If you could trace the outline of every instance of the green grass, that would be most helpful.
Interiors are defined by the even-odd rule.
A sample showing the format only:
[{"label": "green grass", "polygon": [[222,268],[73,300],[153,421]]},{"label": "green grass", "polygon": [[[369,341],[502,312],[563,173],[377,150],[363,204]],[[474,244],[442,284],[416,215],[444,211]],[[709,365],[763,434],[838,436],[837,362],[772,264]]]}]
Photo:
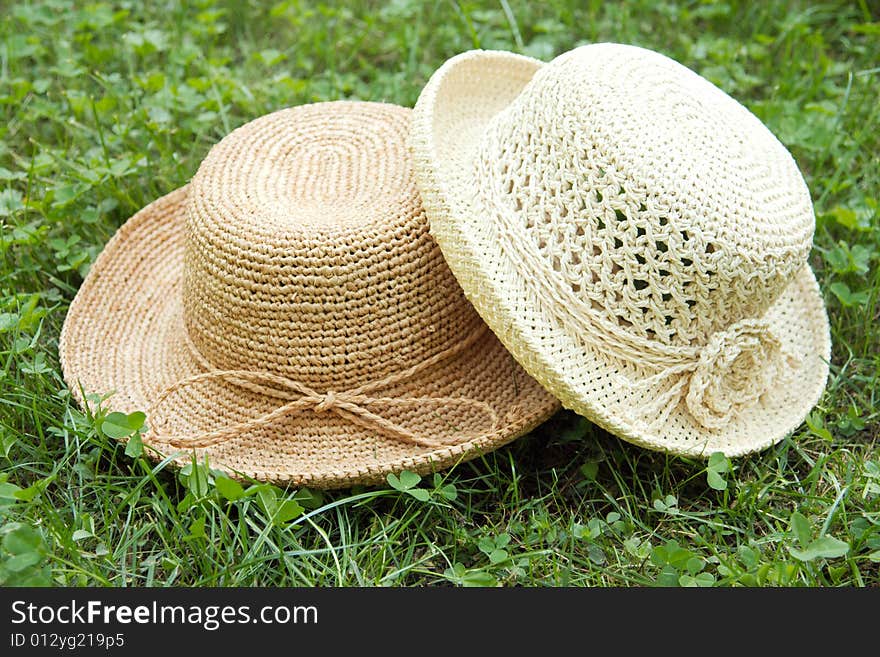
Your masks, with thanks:
[{"label": "green grass", "polygon": [[[880,461],[877,400],[880,363],[880,220],[880,12],[871,0],[833,4],[654,2],[394,2],[351,7],[301,2],[145,3],[131,1],[69,9],[66,2],[0,2],[0,569],[0,583],[53,583],[76,585],[422,585],[426,584],[583,585],[716,584],[880,586]],[[187,181],[210,146],[237,125],[283,106],[342,97],[413,104],[424,81],[446,57],[473,47],[516,50],[547,59],[585,41],[624,41],[660,50],[696,70],[749,106],[791,149],[806,176],[816,206],[817,228],[812,260],[831,316],[834,346],[828,390],[806,424],[781,444],[748,458],[707,464],[653,453],[628,445],[571,414],[561,413],[531,435],[481,459],[419,483],[423,493],[386,487],[320,494],[265,486],[243,491],[226,479],[213,480],[200,466],[183,473],[128,455],[74,406],[58,369],[57,340],[65,312],[93,258],[118,226],[141,206]]]}]

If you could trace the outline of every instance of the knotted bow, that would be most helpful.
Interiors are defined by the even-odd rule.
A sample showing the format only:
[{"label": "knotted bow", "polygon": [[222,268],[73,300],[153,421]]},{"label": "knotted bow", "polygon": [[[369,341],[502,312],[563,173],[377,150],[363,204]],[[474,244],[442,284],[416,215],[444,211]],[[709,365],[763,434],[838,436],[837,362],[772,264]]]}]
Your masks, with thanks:
[{"label": "knotted bow", "polygon": [[[230,370],[211,369],[207,360],[188,339],[190,348],[198,362],[208,371],[187,377],[165,389],[150,409],[150,418],[168,397],[186,387],[205,381],[223,381],[245,390],[280,400],[282,404],[257,417],[192,436],[182,436],[158,439],[178,448],[209,447],[272,423],[282,417],[306,411],[317,413],[331,412],[354,424],[408,444],[434,448],[467,441],[497,429],[499,422],[497,414],[488,403],[464,397],[400,396],[396,397],[374,396],[375,392],[413,378],[418,374],[464,351],[485,334],[487,328],[483,325],[466,339],[410,368],[349,390],[320,392],[298,381],[268,371]],[[377,406],[407,408],[414,412],[424,411],[426,405],[477,411],[486,416],[488,423],[476,432],[457,431],[458,439],[452,443],[422,436],[411,430],[370,410]],[[153,424],[160,425],[164,422],[160,419]]]},{"label": "knotted bow", "polygon": [[734,324],[725,330],[714,333],[706,344],[692,358],[668,367],[659,373],[635,383],[625,382],[626,387],[649,390],[669,379],[674,380],[670,386],[640,410],[643,417],[656,416],[649,424],[665,421],[673,410],[683,401],[694,420],[707,429],[723,428],[739,410],[753,404],[775,384],[785,381],[799,365],[800,360],[785,347],[765,320],[745,319]]}]

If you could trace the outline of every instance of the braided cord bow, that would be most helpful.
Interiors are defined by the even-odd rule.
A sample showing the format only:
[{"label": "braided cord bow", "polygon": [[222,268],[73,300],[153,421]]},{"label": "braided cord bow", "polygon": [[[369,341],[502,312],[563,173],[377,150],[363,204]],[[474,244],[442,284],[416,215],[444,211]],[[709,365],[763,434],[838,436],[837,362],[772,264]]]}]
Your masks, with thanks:
[{"label": "braided cord bow", "polygon": [[[257,417],[192,436],[180,436],[158,439],[178,448],[210,447],[273,423],[283,417],[307,411],[319,414],[329,411],[354,424],[408,444],[433,448],[447,446],[451,443],[419,435],[414,431],[371,410],[375,406],[395,407],[422,412],[426,405],[477,411],[485,416],[488,421],[478,432],[458,432],[460,438],[452,444],[472,439],[498,428],[499,420],[494,409],[485,402],[464,397],[428,396],[373,396],[376,392],[412,378],[418,374],[460,353],[478,341],[486,333],[486,326],[482,325],[464,340],[405,370],[349,390],[319,392],[301,382],[270,372],[262,371],[212,369],[209,363],[187,336],[190,348],[196,359],[207,371],[187,377],[164,389],[150,409],[150,418],[170,396],[184,388],[207,381],[222,381],[245,390],[280,400],[280,404],[273,409]],[[161,419],[153,424],[163,424]]]}]

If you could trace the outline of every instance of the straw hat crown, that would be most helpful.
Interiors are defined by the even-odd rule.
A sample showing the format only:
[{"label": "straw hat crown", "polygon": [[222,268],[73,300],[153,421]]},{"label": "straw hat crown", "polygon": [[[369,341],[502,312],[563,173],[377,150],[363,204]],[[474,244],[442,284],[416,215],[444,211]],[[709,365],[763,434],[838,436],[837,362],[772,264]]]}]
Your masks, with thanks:
[{"label": "straw hat crown", "polygon": [[498,212],[512,249],[518,250],[544,294],[560,299],[561,320],[584,319],[643,351],[649,363],[652,350],[669,356],[689,347],[707,345],[715,334],[744,319],[760,318],[804,265],[812,243],[814,217],[809,192],[791,155],[760,121],[731,97],[677,62],[646,50],[611,43],[573,50],[537,71],[520,95],[491,121],[477,152],[476,165],[481,194]]},{"label": "straw hat crown", "polygon": [[267,372],[296,380],[316,390],[349,389],[413,366],[456,344],[480,324],[429,235],[404,143],[408,112],[390,105],[342,102],[330,113],[326,105],[304,106],[276,112],[253,121],[230,133],[210,151],[190,184],[185,211],[187,232],[183,276],[183,312],[189,339],[213,369]]}]

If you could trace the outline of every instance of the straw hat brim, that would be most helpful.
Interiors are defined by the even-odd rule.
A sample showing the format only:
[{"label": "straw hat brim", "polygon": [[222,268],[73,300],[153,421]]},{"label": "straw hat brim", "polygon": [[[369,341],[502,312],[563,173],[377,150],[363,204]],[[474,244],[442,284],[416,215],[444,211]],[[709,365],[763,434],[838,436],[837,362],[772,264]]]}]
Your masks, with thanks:
[{"label": "straw hat brim", "polygon": [[647,448],[685,456],[705,457],[718,450],[732,457],[764,449],[795,431],[821,396],[828,378],[831,346],[828,319],[817,281],[806,265],[764,317],[789,350],[802,360],[786,380],[772,387],[753,405],[743,409],[722,429],[707,429],[694,422],[681,403],[663,422],[649,422],[642,418],[638,408],[661,392],[661,388],[643,390],[637,396],[620,388],[618,373],[632,373],[632,368],[563,328],[547,309],[547,301],[536,294],[519,264],[505,252],[491,210],[480,197],[474,174],[474,159],[488,124],[518,96],[543,63],[534,59],[505,52],[473,51],[449,59],[432,77],[423,90],[414,111],[411,138],[416,178],[433,235],[454,275],[481,316],[528,373],[559,399],[563,406],[582,415],[625,440]]},{"label": "straw hat brim", "polygon": [[[439,397],[465,397],[491,405],[500,421],[469,441],[438,448],[413,445],[362,428],[330,412],[305,411],[277,419],[270,427],[255,429],[208,448],[193,450],[172,449],[167,443],[153,442],[149,429],[143,439],[153,459],[169,457],[180,466],[190,462],[194,450],[200,460],[207,451],[209,466],[235,477],[326,488],[381,482],[388,473],[409,470],[424,474],[465,461],[495,449],[530,431],[560,408],[557,401],[521,369],[489,330],[471,347],[408,383],[405,389],[387,394]],[[123,225],[99,255],[71,305],[62,331],[59,350],[64,375],[76,400],[83,405],[81,389],[88,395],[114,393],[105,403],[106,409],[123,412],[146,411],[165,388],[201,370],[187,346],[182,319],[181,284],[184,259],[186,186],[147,205]],[[226,384],[208,381],[200,385],[199,393],[179,398],[162,413],[174,417],[177,427],[191,426],[186,435],[240,421],[242,391]],[[419,427],[418,413],[436,414],[445,410],[428,404],[408,418],[412,426]],[[277,399],[248,399],[248,407],[261,406],[266,411],[278,406]]]}]

